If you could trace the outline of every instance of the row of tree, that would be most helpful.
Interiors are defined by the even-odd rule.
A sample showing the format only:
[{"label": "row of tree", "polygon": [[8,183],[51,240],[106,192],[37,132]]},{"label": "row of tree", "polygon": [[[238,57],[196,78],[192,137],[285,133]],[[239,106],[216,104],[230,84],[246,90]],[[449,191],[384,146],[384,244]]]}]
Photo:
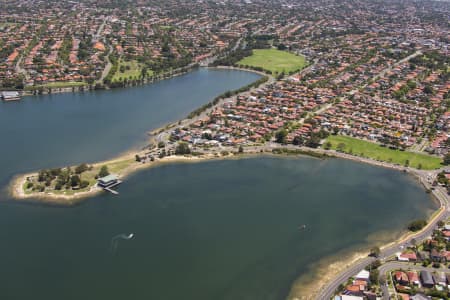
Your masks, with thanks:
[{"label": "row of tree", "polygon": [[253,88],[255,88],[268,81],[269,77],[265,76],[252,83],[240,88],[236,90],[228,91],[216,97],[213,101],[206,104],[192,112],[188,115],[188,118],[194,118],[195,116],[199,116],[201,113],[217,104],[220,100],[231,97],[240,93],[248,91]]},{"label": "row of tree", "polygon": [[[70,189],[85,188],[89,186],[89,180],[82,180],[82,174],[93,169],[93,167],[84,163],[79,165],[74,168],[69,167],[63,168],[43,169],[38,172],[37,181],[38,182],[28,181],[26,188],[35,191],[43,191],[48,188],[54,183],[54,190]],[[96,178],[103,177],[109,175],[109,172],[107,166],[102,166],[99,172],[96,176]]]}]

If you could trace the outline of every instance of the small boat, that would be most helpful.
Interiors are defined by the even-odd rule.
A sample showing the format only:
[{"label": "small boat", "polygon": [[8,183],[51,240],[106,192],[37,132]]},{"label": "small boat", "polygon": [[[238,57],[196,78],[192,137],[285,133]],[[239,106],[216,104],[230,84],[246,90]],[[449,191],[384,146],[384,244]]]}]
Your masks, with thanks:
[{"label": "small boat", "polygon": [[304,224],[300,226],[299,229],[300,230],[306,229],[306,224]]}]

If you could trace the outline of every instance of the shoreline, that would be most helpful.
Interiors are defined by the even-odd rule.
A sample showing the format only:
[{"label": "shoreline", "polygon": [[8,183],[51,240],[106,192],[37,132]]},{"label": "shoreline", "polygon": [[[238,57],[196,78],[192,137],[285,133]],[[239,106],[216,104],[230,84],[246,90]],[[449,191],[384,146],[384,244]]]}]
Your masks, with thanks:
[{"label": "shoreline", "polygon": [[[155,79],[149,78],[144,78],[139,81],[136,81],[134,85],[132,84],[126,86],[120,87],[113,87],[99,83],[90,84],[86,83],[84,85],[76,86],[64,86],[60,87],[42,86],[32,86],[31,85],[32,89],[24,89],[19,91],[24,96],[48,95],[52,94],[67,93],[86,92],[100,90],[106,90],[120,88],[126,88],[150,84],[160,81],[183,75],[201,67],[197,63],[178,68],[176,72],[170,71],[166,71],[159,75]],[[97,84],[101,84],[101,88],[95,88]],[[39,91],[41,89],[42,93],[33,93]]]},{"label": "shoreline", "polygon": [[[315,158],[338,158],[395,170],[411,175],[424,189],[428,190],[424,177],[426,173],[431,174],[437,170],[420,170],[390,163],[330,150],[269,143],[259,146],[246,146],[244,153],[237,153],[237,147],[226,147],[209,150],[198,156],[194,155],[184,156],[167,156],[152,162],[141,163],[134,160],[136,154],[140,155],[149,150],[148,144],[142,149],[131,149],[111,159],[90,164],[94,166],[111,164],[115,162],[127,162],[126,166],[116,174],[122,179],[142,170],[173,163],[191,163],[204,162],[209,160],[242,159],[267,155],[274,156],[293,156],[298,157],[307,156]],[[327,285],[330,281],[347,268],[367,256],[367,250],[371,243],[368,239],[368,244],[343,251],[332,257],[326,257],[307,267],[312,270],[313,276],[308,278],[301,276],[293,280],[287,300],[314,299],[318,292],[317,281],[322,287]],[[23,189],[28,176],[35,176],[38,172],[16,175],[11,181],[8,188],[10,196],[18,201],[35,202],[52,205],[71,206],[78,204],[90,197],[98,195],[104,190],[95,185],[86,190],[67,195],[48,192],[36,192],[28,193]],[[186,117],[178,121],[171,122],[165,125],[147,132],[150,141],[156,142],[160,134],[167,134],[170,129],[181,126],[188,126],[195,118]],[[380,248],[384,249],[397,242],[402,241],[417,233],[402,232],[399,236],[384,240]],[[263,72],[236,67],[219,66],[217,67],[205,67],[209,69],[236,70],[255,73],[262,76],[268,75]],[[440,208],[426,218],[434,219],[443,214],[442,202],[432,193],[434,200],[441,204]],[[217,104],[201,112],[198,117],[205,115],[210,110],[233,97],[220,99]],[[268,81],[262,83],[255,88],[260,88],[275,81],[272,76],[268,76]],[[312,294],[305,297],[304,293],[309,290],[313,291],[313,282],[316,294]],[[275,149],[287,150],[282,153],[274,153]],[[168,77],[171,78],[185,73],[178,73]],[[229,155],[221,155],[221,151],[227,151]],[[250,92],[253,88],[248,91],[239,94],[245,94]],[[327,274],[322,277],[318,274]]]},{"label": "shoreline", "polygon": [[[316,299],[319,293],[319,289],[325,286],[348,268],[362,260],[368,257],[371,247],[377,246],[382,250],[387,248],[399,242],[401,243],[414,236],[420,234],[422,230],[418,232],[410,232],[406,230],[402,230],[397,232],[382,231],[369,235],[365,244],[361,244],[345,250],[340,251],[333,255],[324,257],[319,261],[313,263],[306,268],[310,271],[310,275],[306,274],[296,278],[291,285],[290,291],[285,300],[309,300]],[[439,217],[442,212],[441,207],[431,212],[427,217],[428,223],[424,230],[432,220]]]},{"label": "shoreline", "polygon": [[[387,233],[388,238],[383,238],[380,244],[372,241],[377,240],[376,236],[383,235],[383,232],[375,233],[373,237],[369,236],[366,245],[358,245],[351,249],[344,250],[332,256],[328,256],[307,267],[310,275],[302,275],[294,279],[291,285],[286,300],[292,300],[315,299],[318,293],[317,286],[324,286],[349,267],[366,257],[371,246],[379,245],[381,249],[385,249],[396,243],[404,241],[423,232],[409,232],[404,230],[398,233],[392,232]],[[303,153],[292,154],[288,153],[276,154],[271,151],[261,151],[256,148],[252,151],[237,154],[232,152],[226,156],[222,156],[218,153],[210,153],[200,156],[167,156],[154,162],[146,163],[140,163],[136,162],[127,167],[119,174],[121,178],[125,178],[143,170],[154,168],[168,164],[187,163],[199,163],[216,160],[235,159],[247,159],[262,156],[285,157],[307,157],[319,159],[335,158],[349,160],[359,163],[365,163],[377,167],[387,168],[407,174],[418,184],[426,190],[426,183],[422,181],[418,170],[406,168],[399,166],[380,162],[369,159],[328,150],[309,148],[305,149],[317,154],[324,154],[328,156],[319,157]],[[68,207],[78,204],[90,197],[98,195],[104,191],[100,188],[92,188],[87,191],[77,193],[73,195],[59,195],[42,193],[36,194],[25,194],[23,187],[26,177],[37,173],[27,173],[15,177],[12,181],[10,187],[10,194],[18,201],[38,202],[42,204],[63,206]],[[439,199],[431,192],[430,199],[440,205],[437,210],[433,210],[427,217],[428,224],[423,230],[427,229],[432,220],[439,218],[445,211]],[[135,158],[130,151],[120,156],[107,161],[95,163],[95,166]]]},{"label": "shoreline", "polygon": [[146,79],[133,85],[129,85],[121,87],[110,87],[105,85],[101,88],[95,88],[95,85],[91,85],[87,84],[82,86],[52,87],[41,87],[42,92],[38,94],[39,88],[33,89],[28,89],[18,90],[19,93],[21,93],[21,97],[38,96],[57,94],[76,93],[94,92],[96,91],[116,89],[122,89],[135,87],[139,86],[143,86],[170,79],[187,74],[195,70],[204,68],[205,69],[230,70],[242,71],[247,72],[254,73],[263,76],[271,76],[266,73],[250,69],[242,68],[238,67],[220,66],[198,66],[194,67],[191,67],[183,71],[170,74],[170,72],[160,75],[163,77],[152,80],[153,79]]},{"label": "shoreline", "polygon": [[[369,159],[337,152],[333,150],[328,150],[300,147],[296,147],[296,151],[301,149],[302,153],[285,153],[277,154],[260,147],[254,147],[254,149],[243,153],[236,154],[230,148],[228,156],[223,156],[218,152],[212,152],[203,154],[198,156],[190,155],[178,155],[166,156],[153,162],[142,163],[134,161],[131,165],[127,166],[117,174],[121,178],[125,178],[141,170],[157,167],[164,164],[190,162],[202,162],[210,160],[241,159],[262,156],[309,157],[321,159],[326,158],[336,158],[350,160],[359,163],[365,163],[373,166],[391,169],[411,175],[412,178],[425,189],[428,189],[420,176],[415,169],[403,167],[387,163],[380,162]],[[70,195],[56,194],[45,192],[37,192],[28,194],[23,190],[23,186],[26,181],[27,177],[35,176],[38,172],[30,172],[16,175],[11,181],[8,189],[11,196],[17,200],[23,200],[35,198],[44,202],[66,204],[72,204],[71,200],[81,200],[95,195],[103,190],[94,186],[86,191],[76,192]],[[106,165],[129,160],[135,160],[135,153],[140,151],[129,150],[116,157],[111,159],[90,164],[93,166]],[[432,193],[432,200],[440,202]],[[313,153],[323,155],[323,157],[318,157],[313,155]],[[281,146],[271,149],[287,149]],[[154,137],[154,130],[151,134],[150,140]]]}]

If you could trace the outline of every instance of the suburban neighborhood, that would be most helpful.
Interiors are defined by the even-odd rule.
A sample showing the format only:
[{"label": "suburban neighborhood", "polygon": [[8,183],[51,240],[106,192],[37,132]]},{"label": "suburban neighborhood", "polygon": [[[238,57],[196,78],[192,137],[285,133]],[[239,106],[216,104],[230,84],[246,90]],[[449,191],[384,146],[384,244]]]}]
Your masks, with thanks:
[{"label": "suburban neighborhood", "polygon": [[343,270],[330,282],[316,288],[314,297],[318,299],[350,300],[395,299],[403,300],[450,299],[450,87],[449,24],[450,6],[448,1],[390,1],[352,0],[282,1],[248,0],[196,1],[183,0],[93,1],[52,1],[6,0],[0,13],[0,97],[4,102],[20,101],[22,97],[63,92],[76,93],[90,90],[122,88],[151,83],[199,68],[253,72],[259,77],[256,81],[235,90],[226,91],[180,119],[148,132],[145,146],[117,158],[99,163],[84,163],[74,166],[47,168],[13,178],[11,191],[16,198],[42,197],[70,199],[104,191],[119,195],[115,189],[128,174],[145,167],[174,162],[243,157],[247,155],[308,155],[321,159],[337,157],[392,169],[409,174],[420,183],[439,208],[427,219],[419,219],[398,230],[406,232],[401,239],[388,245],[374,245],[368,254]]}]

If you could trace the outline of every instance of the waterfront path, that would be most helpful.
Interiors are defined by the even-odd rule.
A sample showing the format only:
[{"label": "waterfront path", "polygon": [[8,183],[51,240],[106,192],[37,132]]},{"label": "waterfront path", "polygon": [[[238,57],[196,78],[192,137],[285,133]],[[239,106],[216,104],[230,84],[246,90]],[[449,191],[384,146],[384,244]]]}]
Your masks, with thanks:
[{"label": "waterfront path", "polygon": [[110,55],[111,55],[113,51],[113,48],[110,44],[109,46],[109,50],[106,56],[105,57],[106,61],[106,65],[99,80],[98,79],[97,83],[103,83],[104,81],[104,80],[109,73],[112,67],[112,64],[110,60]]}]

